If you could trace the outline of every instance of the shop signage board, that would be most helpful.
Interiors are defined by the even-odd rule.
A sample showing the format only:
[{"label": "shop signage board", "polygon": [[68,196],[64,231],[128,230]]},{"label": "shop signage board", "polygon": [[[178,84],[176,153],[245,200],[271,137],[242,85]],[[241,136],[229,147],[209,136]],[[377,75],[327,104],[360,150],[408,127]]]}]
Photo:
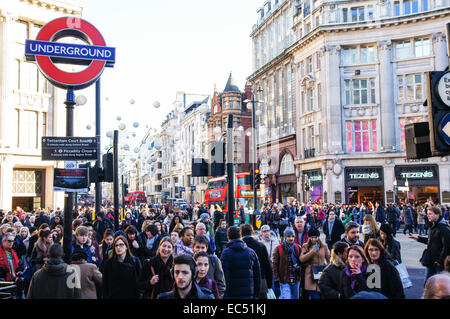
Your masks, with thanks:
[{"label": "shop signage board", "polygon": [[[429,164],[427,165],[399,165],[394,167],[395,177],[397,180],[399,188],[397,189],[402,190],[401,187],[405,186],[405,184],[407,179],[410,187],[434,187],[439,186],[439,167],[435,164]],[[403,190],[407,191],[408,189]]]},{"label": "shop signage board", "polygon": [[383,171],[382,167],[347,167],[345,170],[345,175],[347,186],[361,186],[366,185],[379,186],[383,186]]},{"label": "shop signage board", "polygon": [[97,160],[97,145],[98,143],[96,137],[42,137],[42,160],[63,161],[76,161]]},{"label": "shop signage board", "polygon": [[88,174],[87,169],[70,169],[54,168],[54,191],[79,192],[88,192]]}]

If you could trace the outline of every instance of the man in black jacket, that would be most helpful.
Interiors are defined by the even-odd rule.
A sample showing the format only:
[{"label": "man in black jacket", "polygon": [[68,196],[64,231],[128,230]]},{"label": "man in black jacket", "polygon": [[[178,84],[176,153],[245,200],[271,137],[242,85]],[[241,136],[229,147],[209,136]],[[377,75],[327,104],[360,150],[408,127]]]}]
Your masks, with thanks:
[{"label": "man in black jacket", "polygon": [[244,241],[240,237],[240,229],[236,226],[231,226],[227,233],[229,241],[221,256],[221,260],[224,272],[226,285],[226,290],[224,295],[224,299],[254,299],[259,296],[261,275],[260,267],[257,255],[252,249],[248,248]]},{"label": "man in black jacket", "polygon": [[340,241],[342,235],[345,231],[345,229],[343,225],[341,220],[337,218],[334,210],[330,210],[328,218],[325,222],[323,226],[323,231],[326,237],[326,242],[328,246],[329,250],[331,250],[334,243]]},{"label": "man in black jacket", "polygon": [[272,275],[273,277],[272,269],[267,250],[264,245],[251,236],[254,234],[253,227],[249,224],[245,224],[240,226],[240,230],[242,238],[249,248],[253,249],[257,255],[260,264],[261,272],[261,288],[260,293],[258,299],[267,299],[267,293],[268,289],[272,288]]},{"label": "man in black jacket", "polygon": [[388,208],[386,210],[386,217],[387,221],[391,227],[393,231],[393,235],[395,238],[396,233],[396,229],[397,221],[400,216],[400,212],[396,210],[396,208],[392,205],[394,204],[389,204]]},{"label": "man in black jacket", "polygon": [[360,232],[360,225],[356,223],[351,221],[346,224],[345,229],[345,235],[341,241],[346,243],[350,246],[354,245],[358,245],[364,248],[364,244],[363,242],[359,240]]},{"label": "man in black jacket", "polygon": [[200,287],[198,285],[195,281],[196,266],[195,262],[193,258],[187,255],[181,255],[174,258],[173,265],[173,275],[175,283],[174,287],[171,291],[160,294],[156,297],[159,299],[214,299],[214,297],[210,290],[206,288]]},{"label": "man in black jacket", "polygon": [[444,269],[444,263],[445,259],[450,253],[450,228],[444,219],[440,207],[432,206],[427,208],[427,216],[431,226],[428,236],[428,238],[410,234],[409,238],[428,245],[420,261],[426,268],[426,273],[425,282],[432,276],[440,272]]}]

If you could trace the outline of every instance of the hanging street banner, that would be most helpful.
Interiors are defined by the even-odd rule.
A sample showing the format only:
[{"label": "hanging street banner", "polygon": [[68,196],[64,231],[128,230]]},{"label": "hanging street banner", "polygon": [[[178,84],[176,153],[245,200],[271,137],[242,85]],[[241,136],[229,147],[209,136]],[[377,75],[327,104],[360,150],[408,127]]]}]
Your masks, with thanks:
[{"label": "hanging street banner", "polygon": [[76,161],[97,160],[97,139],[94,137],[42,137],[42,160],[63,161]]}]

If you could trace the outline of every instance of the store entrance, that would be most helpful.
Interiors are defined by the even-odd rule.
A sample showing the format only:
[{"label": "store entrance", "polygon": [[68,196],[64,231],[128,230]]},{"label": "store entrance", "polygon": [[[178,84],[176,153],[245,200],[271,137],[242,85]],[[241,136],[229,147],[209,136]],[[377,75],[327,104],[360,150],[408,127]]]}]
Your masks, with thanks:
[{"label": "store entrance", "polygon": [[348,187],[347,192],[347,204],[360,204],[362,203],[367,204],[370,202],[374,203],[378,201],[378,202],[383,203],[383,186],[361,186],[359,187]]},{"label": "store entrance", "polygon": [[22,208],[25,212],[30,212],[37,209],[42,208],[41,203],[42,201],[40,196],[36,196],[38,197],[12,197],[12,205],[13,209],[14,209],[18,206]]},{"label": "store entrance", "polygon": [[403,191],[398,191],[398,200],[405,203],[408,202],[414,203],[417,202],[421,204],[431,200],[434,204],[439,202],[439,186],[413,186],[415,187],[410,187],[409,192]]}]

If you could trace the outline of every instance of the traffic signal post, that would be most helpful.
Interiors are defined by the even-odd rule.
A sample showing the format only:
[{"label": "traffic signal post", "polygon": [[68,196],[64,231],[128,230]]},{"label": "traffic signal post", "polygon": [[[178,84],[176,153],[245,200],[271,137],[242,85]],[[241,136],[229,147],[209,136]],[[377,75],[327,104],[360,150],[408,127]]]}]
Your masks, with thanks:
[{"label": "traffic signal post", "polygon": [[[424,104],[428,107],[428,122],[413,123],[405,125],[405,131],[406,153],[408,159],[418,159],[437,156],[445,156],[450,155],[450,74],[449,67],[443,71],[434,71],[426,73],[427,85],[427,99]],[[450,22],[446,26],[448,52],[450,53]]]}]

